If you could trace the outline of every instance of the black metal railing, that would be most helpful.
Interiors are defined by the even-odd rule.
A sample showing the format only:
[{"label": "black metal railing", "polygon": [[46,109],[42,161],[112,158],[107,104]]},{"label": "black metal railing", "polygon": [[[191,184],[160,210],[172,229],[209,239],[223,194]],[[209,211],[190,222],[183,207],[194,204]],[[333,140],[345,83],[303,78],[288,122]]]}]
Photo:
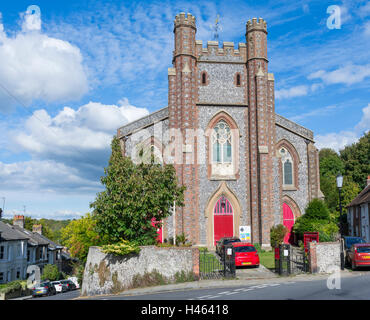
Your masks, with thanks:
[{"label": "black metal railing", "polygon": [[309,270],[308,258],[303,249],[290,246],[289,244],[280,244],[278,248],[275,249],[275,272],[281,275],[286,275],[302,273],[308,272]]},{"label": "black metal railing", "polygon": [[235,277],[235,254],[234,250],[232,246],[226,246],[221,256],[203,249],[200,253],[199,259],[200,279],[217,279]]}]

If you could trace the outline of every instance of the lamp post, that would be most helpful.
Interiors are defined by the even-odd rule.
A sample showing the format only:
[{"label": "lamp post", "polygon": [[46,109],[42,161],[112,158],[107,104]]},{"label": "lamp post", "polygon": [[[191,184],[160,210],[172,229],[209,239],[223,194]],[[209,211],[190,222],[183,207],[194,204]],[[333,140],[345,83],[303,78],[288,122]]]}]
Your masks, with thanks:
[{"label": "lamp post", "polygon": [[340,254],[341,264],[341,270],[344,270],[344,266],[345,262],[344,260],[344,256],[343,239],[342,241],[343,234],[342,215],[341,193],[341,189],[343,185],[343,176],[339,173],[336,178],[336,181],[337,187],[339,191],[339,198],[340,216],[340,224],[339,222],[341,241],[341,250]]},{"label": "lamp post", "polygon": [[341,236],[343,236],[342,219],[342,212],[341,195],[341,191],[343,184],[343,176],[339,173],[336,178],[337,187],[339,191],[339,200],[340,218],[340,232]]}]

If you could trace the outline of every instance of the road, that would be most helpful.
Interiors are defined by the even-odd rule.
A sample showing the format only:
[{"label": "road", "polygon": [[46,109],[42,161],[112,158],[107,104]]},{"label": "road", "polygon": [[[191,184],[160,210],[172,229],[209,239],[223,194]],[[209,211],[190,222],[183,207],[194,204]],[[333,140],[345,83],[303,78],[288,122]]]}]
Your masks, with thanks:
[{"label": "road", "polygon": [[[87,298],[83,298],[83,300],[162,300],[261,300],[357,300],[370,300],[370,272],[365,273],[361,273],[357,276],[345,277],[341,278],[340,283],[340,289],[329,289],[327,285],[327,279],[304,281],[300,280],[296,282],[294,278],[287,279],[284,281],[275,281],[272,279],[262,284],[256,285],[248,285],[236,287],[229,287],[205,289],[195,289],[147,294],[137,295],[123,295],[102,296]],[[35,298],[31,300],[71,300],[79,297],[81,291],[78,290],[49,297]]]}]

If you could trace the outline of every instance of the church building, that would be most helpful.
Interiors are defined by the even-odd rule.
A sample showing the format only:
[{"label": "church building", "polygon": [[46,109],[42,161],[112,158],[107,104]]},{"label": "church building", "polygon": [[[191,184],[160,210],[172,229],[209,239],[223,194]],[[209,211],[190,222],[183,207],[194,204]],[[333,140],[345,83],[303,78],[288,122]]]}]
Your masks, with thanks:
[{"label": "church building", "polygon": [[268,71],[267,41],[267,23],[262,19],[254,18],[246,23],[246,40],[235,47],[233,42],[223,42],[222,46],[216,41],[208,41],[205,47],[196,37],[196,18],[190,14],[181,13],[174,19],[174,47],[172,65],[168,70],[168,106],[118,129],[117,136],[120,140],[123,155],[141,161],[150,154],[154,154],[156,161],[163,163],[171,163],[175,166],[179,183],[186,186],[184,207],[173,206],[173,215],[164,220],[160,236],[167,239],[183,233],[192,244],[214,247],[217,240],[225,236],[236,236],[264,247],[270,247],[270,230],[273,225],[284,224],[289,230],[285,242],[292,242],[291,229],[295,220],[302,215],[308,202],[314,198],[323,198],[320,189],[318,151],[314,144],[313,132],[275,113],[274,75]]}]

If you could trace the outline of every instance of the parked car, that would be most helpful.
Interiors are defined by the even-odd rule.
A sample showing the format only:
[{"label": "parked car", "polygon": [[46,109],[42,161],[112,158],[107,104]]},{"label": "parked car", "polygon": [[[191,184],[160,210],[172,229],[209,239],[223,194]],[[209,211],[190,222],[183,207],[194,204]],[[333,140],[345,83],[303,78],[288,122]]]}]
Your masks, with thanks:
[{"label": "parked car", "polygon": [[56,290],[54,286],[52,285],[50,281],[43,281],[45,282],[41,282],[38,286],[37,284],[33,289],[32,287],[32,295],[33,297],[42,296],[47,296],[54,295],[56,294]]},{"label": "parked car", "polygon": [[70,280],[66,279],[68,280],[62,280],[60,281],[61,283],[66,285],[67,286],[67,290],[70,291],[74,290],[76,289],[76,285]]},{"label": "parked car", "polygon": [[57,293],[62,293],[67,291],[68,289],[67,290],[67,285],[62,283],[59,281],[54,281],[50,283],[55,287]]},{"label": "parked car", "polygon": [[348,253],[348,258],[353,270],[355,270],[359,267],[370,267],[370,243],[355,243],[357,244],[353,244],[351,249]]},{"label": "parked car", "polygon": [[349,252],[354,244],[361,243],[366,243],[366,242],[363,238],[359,237],[348,236],[344,236],[343,239],[344,248],[345,260],[346,264],[350,264],[349,256]]},{"label": "parked car", "polygon": [[80,285],[79,285],[77,277],[70,277],[66,280],[70,280],[76,285],[76,289],[79,289],[80,287]]},{"label": "parked car", "polygon": [[260,262],[258,253],[256,249],[251,243],[239,242],[233,242],[232,245],[234,247],[235,255],[235,265],[238,266],[252,266],[259,267]]},{"label": "parked car", "polygon": [[239,238],[235,237],[224,237],[222,238],[216,242],[216,253],[220,256],[222,257],[223,255],[224,249],[226,244],[227,245],[236,242],[241,242],[241,240]]}]

